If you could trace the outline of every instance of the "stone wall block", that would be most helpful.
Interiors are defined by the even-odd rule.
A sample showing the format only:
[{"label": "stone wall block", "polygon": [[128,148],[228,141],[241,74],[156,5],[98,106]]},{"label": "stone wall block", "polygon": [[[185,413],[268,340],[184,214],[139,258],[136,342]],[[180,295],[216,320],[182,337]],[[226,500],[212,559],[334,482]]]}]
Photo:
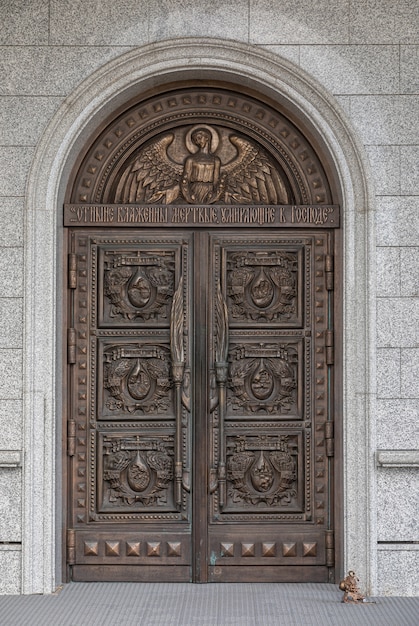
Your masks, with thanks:
[{"label": "stone wall block", "polygon": [[187,32],[189,36],[208,36],[229,38],[247,42],[249,35],[249,13],[248,0],[235,0],[234,4],[221,0],[214,0],[210,3],[206,0],[196,0],[192,2],[179,2],[179,0],[159,0],[149,4],[149,33],[150,41],[154,41],[183,35]]},{"label": "stone wall block", "polygon": [[377,301],[377,346],[383,348],[390,348],[405,347],[409,348],[419,346],[419,299],[409,298],[379,298]]},{"label": "stone wall block", "polygon": [[386,195],[395,196],[400,194],[400,146],[380,145],[374,146],[368,145],[365,148],[369,158],[371,166],[371,172],[374,178],[375,193],[380,196]]},{"label": "stone wall block", "polygon": [[377,472],[378,532],[377,541],[392,541],[396,542],[405,541],[416,541],[419,534],[419,519],[417,513],[417,497],[419,486],[419,473],[417,468],[380,468]]},{"label": "stone wall block", "polygon": [[322,83],[332,94],[390,94],[399,93],[399,47],[395,45],[385,46],[351,45],[313,46],[301,45],[300,50],[300,66]]},{"label": "stone wall block", "polygon": [[62,97],[47,97],[39,96],[33,97],[11,96],[0,96],[0,122],[2,126],[1,143],[2,146],[35,146],[41,136],[43,131],[62,101]]},{"label": "stone wall block", "polygon": [[299,65],[300,59],[300,46],[296,45],[266,45],[260,44],[260,47],[266,50],[290,61],[291,61],[297,65]]},{"label": "stone wall block", "polygon": [[0,546],[0,594],[19,594],[21,591],[21,548],[17,546]]},{"label": "stone wall block", "polygon": [[[126,47],[112,47],[108,46],[98,47],[79,46],[75,47],[57,46],[53,47],[49,46],[39,47],[32,46],[18,47],[0,47],[0,95],[47,96],[67,95],[85,78],[106,62],[122,54],[130,48]],[[75,30],[66,23],[65,28],[70,31]]]},{"label": "stone wall block", "polygon": [[22,521],[21,512],[21,500],[22,496],[21,477],[21,468],[4,468],[0,467],[0,492],[2,496],[0,499],[0,542],[21,542],[21,525]]},{"label": "stone wall block", "polygon": [[23,204],[24,202],[22,198],[8,197],[0,197],[0,247],[18,247],[23,245]]},{"label": "stone wall block", "polygon": [[2,3],[2,27],[0,33],[0,45],[48,45],[48,37],[49,0],[13,0],[12,2]]},{"label": "stone wall block", "polygon": [[250,0],[250,42],[257,44],[297,44],[303,42],[307,44],[318,44],[349,43],[349,0],[332,3],[327,0],[318,0],[310,5],[309,11],[305,0],[284,0],[273,5],[271,0]]},{"label": "stone wall block", "polygon": [[21,298],[0,298],[0,348],[22,348],[23,319],[22,300]]},{"label": "stone wall block", "polygon": [[[82,0],[73,0],[69,2],[62,0],[51,0],[50,19],[50,43],[54,45],[78,45],[107,46],[112,45],[121,46],[136,46],[148,43],[148,13],[151,2],[138,2],[138,0],[103,0],[99,3]],[[70,23],[73,27],[69,28]]]},{"label": "stone wall block", "polygon": [[[419,348],[411,348],[407,349],[405,348],[401,350],[401,396],[405,398],[419,398]],[[419,325],[419,316],[416,321]]]},{"label": "stone wall block", "polygon": [[400,158],[401,184],[401,193],[405,195],[414,195],[419,196],[419,145],[411,145],[409,146],[401,146],[400,151],[401,151]]},{"label": "stone wall block", "polygon": [[418,69],[419,65],[419,45],[401,45],[400,84],[401,93],[409,94],[412,93],[419,93],[419,73]]},{"label": "stone wall block", "polygon": [[377,595],[388,596],[419,596],[419,577],[416,575],[419,570],[419,552],[417,544],[405,545],[389,544],[391,545],[380,545],[378,553],[378,568]]},{"label": "stone wall block", "polygon": [[362,0],[362,2],[351,2],[350,15],[350,43],[357,43],[385,44],[394,43],[419,43],[419,38],[417,26],[417,22],[414,18],[414,13],[417,8],[415,0],[379,0]]},{"label": "stone wall block", "polygon": [[400,398],[400,350],[397,348],[384,349],[382,348],[377,350],[377,398]]},{"label": "stone wall block", "polygon": [[401,295],[404,296],[419,297],[419,247],[405,247],[400,249],[401,282]]},{"label": "stone wall block", "polygon": [[0,403],[0,417],[1,449],[8,450],[22,450],[22,400],[7,400],[3,399]]},{"label": "stone wall block", "polygon": [[396,247],[378,247],[376,252],[377,274],[377,297],[397,297],[401,295],[400,290],[400,284],[401,280],[400,273],[400,249]]},{"label": "stone wall block", "polygon": [[419,197],[392,197],[380,197],[377,199],[376,222],[376,237],[378,246],[417,246],[419,239]]},{"label": "stone wall block", "polygon": [[417,122],[419,115],[419,99],[412,95],[393,95],[357,96],[353,95],[351,99],[351,119],[353,124],[358,131],[363,143],[373,145],[406,145],[419,144],[419,126]]},{"label": "stone wall block", "polygon": [[23,248],[4,248],[0,248],[0,298],[19,298],[23,296]]},{"label": "stone wall block", "polygon": [[7,399],[22,399],[22,350],[0,349],[0,400]]},{"label": "stone wall block", "polygon": [[377,399],[377,449],[419,449],[419,399]]},{"label": "stone wall block", "polygon": [[26,147],[0,147],[0,169],[1,173],[0,182],[0,196],[20,196],[24,195],[26,181],[30,165],[33,155],[34,149]]}]

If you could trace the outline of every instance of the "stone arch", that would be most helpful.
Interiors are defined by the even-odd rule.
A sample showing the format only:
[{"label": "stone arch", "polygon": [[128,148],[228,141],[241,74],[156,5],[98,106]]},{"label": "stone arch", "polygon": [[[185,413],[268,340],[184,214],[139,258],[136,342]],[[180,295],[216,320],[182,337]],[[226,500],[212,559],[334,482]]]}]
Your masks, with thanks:
[{"label": "stone arch", "polygon": [[88,136],[105,124],[108,115],[123,106],[141,90],[145,91],[181,80],[218,80],[251,90],[283,105],[289,115],[294,116],[313,139],[321,143],[333,164],[333,176],[342,207],[344,223],[343,253],[345,266],[342,288],[343,304],[343,474],[345,521],[344,548],[345,564],[356,570],[371,592],[374,587],[373,574],[374,492],[371,478],[374,425],[371,418],[374,386],[374,295],[370,288],[374,257],[373,202],[368,183],[368,169],[362,149],[338,104],[324,89],[304,72],[289,62],[252,46],[224,40],[191,38],[160,42],[131,51],[108,63],[83,82],[65,101],[48,126],[36,151],[27,185],[25,275],[24,406],[25,468],[24,472],[23,593],[50,593],[59,581],[60,529],[56,514],[60,509],[60,472],[55,472],[57,441],[57,409],[60,405],[57,380],[62,360],[60,348],[62,338],[56,334],[61,313],[57,295],[60,291],[61,213],[66,188],[77,157]]}]

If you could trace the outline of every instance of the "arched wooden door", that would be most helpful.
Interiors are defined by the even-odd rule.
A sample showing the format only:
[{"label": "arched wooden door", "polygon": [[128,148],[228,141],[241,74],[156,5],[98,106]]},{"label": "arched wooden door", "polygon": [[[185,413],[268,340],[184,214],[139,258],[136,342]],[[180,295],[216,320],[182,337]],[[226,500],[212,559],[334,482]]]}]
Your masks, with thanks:
[{"label": "arched wooden door", "polygon": [[143,99],[116,117],[89,144],[72,179],[64,216],[68,239],[68,374],[65,392],[67,409],[68,507],[66,543],[69,573],[74,580],[247,581],[331,581],[334,565],[333,444],[337,378],[334,373],[335,309],[333,263],[340,216],[321,160],[303,133],[279,110],[248,96],[223,89],[193,86]]}]

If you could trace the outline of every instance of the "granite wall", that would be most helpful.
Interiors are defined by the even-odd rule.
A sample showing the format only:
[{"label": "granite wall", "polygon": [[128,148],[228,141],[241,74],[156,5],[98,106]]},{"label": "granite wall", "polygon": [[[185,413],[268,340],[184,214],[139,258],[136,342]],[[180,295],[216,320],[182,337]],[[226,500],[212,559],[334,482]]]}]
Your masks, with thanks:
[{"label": "granite wall", "polygon": [[34,152],[56,110],[82,81],[107,62],[136,47],[167,39],[190,36],[230,39],[260,47],[291,61],[312,76],[341,104],[368,156],[376,203],[376,272],[371,289],[376,290],[376,362],[375,469],[368,478],[376,492],[375,509],[370,513],[376,519],[374,593],[406,595],[419,594],[419,577],[411,574],[419,569],[419,460],[417,451],[419,447],[419,204],[419,4],[414,0],[361,0],[355,3],[349,0],[233,0],[229,2],[194,0],[102,0],[100,4],[79,0],[2,0],[0,35],[0,497],[0,593],[20,593],[29,560],[22,558],[22,511],[27,510],[22,468],[29,453],[24,444],[29,417],[23,414],[24,258],[25,253],[24,216],[26,183]]}]

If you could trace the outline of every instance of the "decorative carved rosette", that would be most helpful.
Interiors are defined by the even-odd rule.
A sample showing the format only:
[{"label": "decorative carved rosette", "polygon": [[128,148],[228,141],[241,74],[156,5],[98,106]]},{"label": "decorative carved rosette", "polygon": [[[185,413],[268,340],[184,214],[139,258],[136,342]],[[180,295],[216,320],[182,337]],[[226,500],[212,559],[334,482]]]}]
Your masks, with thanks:
[{"label": "decorative carved rosette", "polygon": [[171,505],[170,485],[173,479],[173,437],[168,436],[158,439],[138,436],[134,437],[105,437],[103,443],[103,505],[105,509],[111,507],[134,507],[138,505],[147,507]]},{"label": "decorative carved rosette", "polygon": [[286,435],[274,436],[243,436],[228,437],[227,470],[228,496],[230,505],[257,505],[286,507],[295,504],[295,499],[297,495],[297,466],[295,458],[297,451],[297,444],[294,437]]},{"label": "decorative carved rosette", "polygon": [[260,323],[295,320],[297,315],[297,254],[280,251],[274,251],[252,252],[233,252],[228,255],[228,295],[232,322],[256,321]]},{"label": "decorative carved rosette", "polygon": [[166,346],[156,345],[142,345],[128,344],[107,347],[104,353],[104,372],[105,406],[110,413],[134,413],[149,414],[154,413],[161,414],[167,412],[171,402],[170,354],[169,350]]},{"label": "decorative carved rosette", "polygon": [[108,253],[105,260],[104,277],[104,293],[109,304],[105,308],[110,320],[124,321],[137,320],[144,321],[148,320],[167,321],[169,317],[171,301],[174,291],[174,262],[173,253],[136,251],[131,254]]},{"label": "decorative carved rosette", "polygon": [[291,345],[283,344],[243,344],[234,346],[230,352],[229,385],[230,392],[228,399],[232,410],[248,414],[269,414],[277,413],[286,414],[297,411],[297,400],[296,396],[298,359],[296,347]]}]

